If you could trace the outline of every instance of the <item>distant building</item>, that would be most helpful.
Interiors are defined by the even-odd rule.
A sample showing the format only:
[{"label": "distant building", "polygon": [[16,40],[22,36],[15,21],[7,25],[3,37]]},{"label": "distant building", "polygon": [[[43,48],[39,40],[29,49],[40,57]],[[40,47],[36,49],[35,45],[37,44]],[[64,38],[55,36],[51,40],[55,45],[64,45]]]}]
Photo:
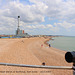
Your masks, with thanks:
[{"label": "distant building", "polygon": [[19,26],[20,28],[19,23],[20,25],[19,21],[20,23],[20,16],[18,16],[18,27],[16,31],[16,37],[29,37],[29,34],[24,32],[24,30],[20,30]]}]

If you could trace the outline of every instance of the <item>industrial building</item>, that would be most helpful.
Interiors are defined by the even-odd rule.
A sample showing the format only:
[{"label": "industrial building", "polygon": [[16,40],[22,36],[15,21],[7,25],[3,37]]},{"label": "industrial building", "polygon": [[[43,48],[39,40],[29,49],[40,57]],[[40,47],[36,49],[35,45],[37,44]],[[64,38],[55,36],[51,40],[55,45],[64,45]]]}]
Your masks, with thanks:
[{"label": "industrial building", "polygon": [[24,30],[20,30],[20,16],[18,16],[18,27],[16,31],[16,37],[29,37],[29,34],[24,32]]}]

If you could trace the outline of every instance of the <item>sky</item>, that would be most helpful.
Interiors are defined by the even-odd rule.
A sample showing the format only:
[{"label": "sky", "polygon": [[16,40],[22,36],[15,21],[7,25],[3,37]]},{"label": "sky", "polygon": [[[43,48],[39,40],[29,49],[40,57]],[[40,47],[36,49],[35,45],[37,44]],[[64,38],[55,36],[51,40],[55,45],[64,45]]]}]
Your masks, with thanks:
[{"label": "sky", "polygon": [[27,33],[31,35],[60,35],[75,36],[75,0],[0,0],[0,34],[15,34],[15,30],[17,29],[18,23],[18,16],[20,16],[20,29],[24,30]]}]

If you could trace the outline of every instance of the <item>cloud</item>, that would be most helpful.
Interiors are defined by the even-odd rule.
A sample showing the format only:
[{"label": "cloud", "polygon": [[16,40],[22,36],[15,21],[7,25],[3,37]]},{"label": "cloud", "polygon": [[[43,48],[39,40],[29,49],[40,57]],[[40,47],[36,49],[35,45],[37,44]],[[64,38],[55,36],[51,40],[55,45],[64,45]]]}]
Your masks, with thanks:
[{"label": "cloud", "polygon": [[26,5],[25,5],[21,3],[18,1],[12,1],[12,0],[7,3],[9,4],[5,6],[5,9],[1,10],[3,14],[1,14],[7,17],[11,17],[16,18],[16,16],[20,15],[21,16],[21,20],[27,23],[37,23],[44,22],[45,21],[44,17],[45,19],[45,16],[47,16],[51,18],[52,20],[52,18],[55,19],[62,20],[66,20],[68,22],[75,22],[75,18],[74,20],[75,14],[75,7],[74,9],[75,5],[75,1],[73,0],[68,1],[66,0],[67,1],[63,0],[52,0],[54,1],[50,0],[40,0],[42,1],[38,0],[28,0],[32,3],[34,4],[28,5],[30,4]]},{"label": "cloud", "polygon": [[[44,13],[44,15],[45,15],[51,18],[61,20],[66,20],[68,22],[75,23],[75,17],[74,19],[75,15],[75,7],[74,9],[75,5],[75,0],[29,0],[32,2],[36,4],[36,5],[39,4],[40,4],[41,7],[41,4],[47,5],[45,6],[47,7]],[[44,8],[45,7],[43,7],[42,12]],[[40,12],[40,11],[39,10],[39,12]]]},{"label": "cloud", "polygon": [[75,27],[75,24],[69,23],[65,21],[61,22],[52,24],[54,25],[49,24],[45,25],[44,24],[32,25],[26,25],[25,28],[32,29],[38,29],[38,28],[42,30],[43,29],[49,29],[51,31],[57,32],[61,30],[62,29],[72,29],[70,28]]},{"label": "cloud", "polygon": [[74,27],[75,27],[75,24],[69,23],[65,21],[61,23],[55,23],[55,26],[59,26],[63,27],[67,29]]},{"label": "cloud", "polygon": [[[47,6],[42,3],[41,5],[41,3],[38,5],[35,4],[31,5],[25,5],[21,3],[17,2],[19,3],[15,2],[9,2],[8,6],[7,4],[4,10],[0,10],[2,11],[2,15],[6,16],[7,17],[11,17],[16,18],[16,16],[20,15],[21,16],[21,20],[27,23],[37,23],[45,21],[44,20],[44,15],[43,15],[47,7]],[[44,8],[44,9],[43,10],[43,8]]]},{"label": "cloud", "polygon": [[38,29],[36,28],[42,29],[53,28],[53,26],[49,24],[47,25],[39,24],[41,25],[29,25],[25,26],[26,28],[33,29]]}]

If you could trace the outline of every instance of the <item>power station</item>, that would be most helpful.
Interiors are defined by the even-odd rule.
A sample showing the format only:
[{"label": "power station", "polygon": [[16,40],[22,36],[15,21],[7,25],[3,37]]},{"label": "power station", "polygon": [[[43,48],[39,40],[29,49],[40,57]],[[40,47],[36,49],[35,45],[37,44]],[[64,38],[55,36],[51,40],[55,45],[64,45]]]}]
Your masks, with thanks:
[{"label": "power station", "polygon": [[16,37],[29,37],[29,34],[24,32],[24,30],[20,30],[20,16],[18,16],[18,27],[16,31]]}]

